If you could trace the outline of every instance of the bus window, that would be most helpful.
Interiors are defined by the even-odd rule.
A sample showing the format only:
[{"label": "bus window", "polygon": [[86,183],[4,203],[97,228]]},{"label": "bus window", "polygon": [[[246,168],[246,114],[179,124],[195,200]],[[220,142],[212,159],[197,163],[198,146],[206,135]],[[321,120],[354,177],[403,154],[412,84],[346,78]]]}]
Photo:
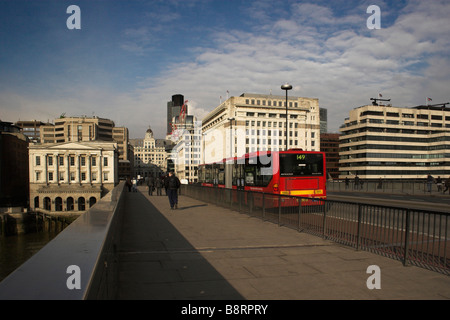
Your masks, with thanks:
[{"label": "bus window", "polygon": [[251,158],[246,161],[245,170],[245,175],[246,185],[264,187],[268,185],[272,179],[273,175],[271,163],[266,164],[262,164],[257,158]]},{"label": "bus window", "polygon": [[225,184],[225,175],[224,164],[218,164],[217,170],[217,174],[218,184]]},{"label": "bus window", "polygon": [[280,176],[319,176],[323,175],[323,154],[279,154],[280,162]]},{"label": "bus window", "polygon": [[235,164],[233,165],[232,176],[232,185],[235,186],[241,186],[241,182],[242,182],[244,178],[243,169],[244,166],[241,164]]}]

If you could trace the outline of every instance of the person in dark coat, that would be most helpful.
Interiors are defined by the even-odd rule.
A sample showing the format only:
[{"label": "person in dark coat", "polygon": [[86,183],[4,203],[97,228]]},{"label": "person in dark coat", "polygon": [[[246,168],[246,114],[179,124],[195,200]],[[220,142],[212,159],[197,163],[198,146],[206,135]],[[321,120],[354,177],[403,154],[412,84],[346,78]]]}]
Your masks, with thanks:
[{"label": "person in dark coat", "polygon": [[148,180],[148,184],[147,182],[148,188],[148,193],[151,197],[152,196],[154,187],[155,187],[155,180],[153,176],[151,175]]},{"label": "person in dark coat", "polygon": [[166,181],[165,185],[168,193],[169,201],[171,209],[177,209],[178,205],[178,190],[180,186],[180,182],[173,172],[169,172],[169,175],[167,180]]},{"label": "person in dark coat", "polygon": [[158,177],[156,180],[155,184],[157,193],[157,196],[161,196],[162,195],[162,191],[163,183],[162,177]]}]

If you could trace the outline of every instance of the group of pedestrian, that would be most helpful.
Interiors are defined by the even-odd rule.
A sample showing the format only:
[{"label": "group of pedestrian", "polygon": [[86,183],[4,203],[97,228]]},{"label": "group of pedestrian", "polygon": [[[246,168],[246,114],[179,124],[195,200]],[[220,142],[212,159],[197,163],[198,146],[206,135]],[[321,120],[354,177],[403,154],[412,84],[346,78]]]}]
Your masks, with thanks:
[{"label": "group of pedestrian", "polygon": [[156,187],[157,196],[162,195],[162,188],[165,187],[165,192],[169,199],[170,206],[172,210],[178,208],[178,190],[181,184],[180,181],[172,171],[165,176],[162,176],[155,178],[152,176],[149,177],[148,182],[148,193],[151,197]]},{"label": "group of pedestrian", "polygon": [[[151,197],[156,189],[156,192],[157,196],[161,196],[162,194],[162,189],[164,185],[164,177],[162,176],[154,178],[153,176],[150,176],[148,180],[147,187],[148,185],[148,193]],[[167,196],[167,192],[166,190],[166,194]]]},{"label": "group of pedestrian", "polygon": [[[165,188],[165,192],[169,199],[170,208],[173,210],[178,208],[178,190],[181,184],[179,179],[176,176],[172,170],[168,175],[156,177],[150,176],[147,183],[149,196],[152,196],[154,191],[156,190],[156,195],[161,196],[163,187]],[[137,192],[137,182],[136,178],[131,179],[129,176],[126,180],[126,185],[129,192]]]},{"label": "group of pedestrian", "polygon": [[129,176],[126,180],[126,185],[128,189],[129,192],[137,192],[137,179],[135,178],[131,179]]}]

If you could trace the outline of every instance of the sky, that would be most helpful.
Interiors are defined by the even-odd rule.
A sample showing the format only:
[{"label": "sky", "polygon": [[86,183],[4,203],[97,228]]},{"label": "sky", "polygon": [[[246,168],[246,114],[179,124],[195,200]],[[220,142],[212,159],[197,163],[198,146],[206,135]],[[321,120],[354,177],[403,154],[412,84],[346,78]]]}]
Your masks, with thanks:
[{"label": "sky", "polygon": [[[356,1],[352,0],[314,1],[274,0],[69,0],[0,0],[0,120],[12,122],[20,120],[52,121],[60,116],[96,116],[113,120],[116,126],[127,126],[131,138],[143,138],[149,125],[157,138],[166,138],[167,103],[174,94],[182,94],[188,102],[189,113],[202,119],[229,96],[238,96],[244,93],[276,94],[285,95],[280,86],[288,81],[293,87],[289,95],[319,99],[319,107],[328,109],[328,132],[337,132],[352,108],[368,104],[380,94],[394,106],[409,107],[425,104],[428,97],[435,103],[450,102],[450,0]],[[380,29],[369,28],[375,21],[374,11],[366,11],[371,4],[380,8]],[[80,8],[79,21],[73,11],[66,12],[71,4]],[[79,24],[80,29],[68,29],[67,21]]]}]

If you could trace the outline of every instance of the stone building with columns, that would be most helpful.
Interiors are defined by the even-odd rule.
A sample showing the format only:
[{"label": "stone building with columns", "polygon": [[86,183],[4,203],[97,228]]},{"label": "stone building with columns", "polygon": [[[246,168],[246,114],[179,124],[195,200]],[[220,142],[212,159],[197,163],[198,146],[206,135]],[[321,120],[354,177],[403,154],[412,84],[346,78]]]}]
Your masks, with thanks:
[{"label": "stone building with columns", "polygon": [[30,208],[37,211],[60,214],[80,214],[86,211],[102,197],[112,190],[118,182],[118,159],[117,144],[113,142],[95,141],[86,141],[82,142],[70,142],[29,145]]}]

